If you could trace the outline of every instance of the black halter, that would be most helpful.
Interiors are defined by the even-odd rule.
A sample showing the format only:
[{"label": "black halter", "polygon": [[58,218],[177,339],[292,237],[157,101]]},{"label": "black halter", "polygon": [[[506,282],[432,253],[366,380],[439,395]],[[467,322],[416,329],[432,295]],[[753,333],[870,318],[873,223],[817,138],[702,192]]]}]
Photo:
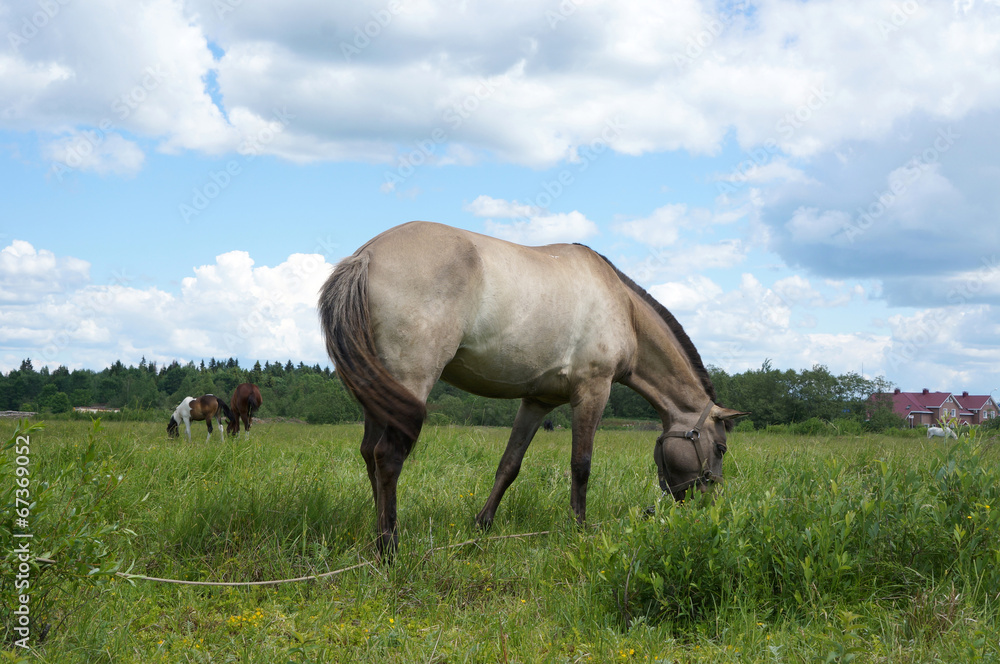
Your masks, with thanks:
[{"label": "black halter", "polygon": [[693,479],[672,487],[667,484],[665,478],[665,464],[662,458],[662,451],[659,438],[654,449],[654,459],[656,460],[659,472],[659,478],[661,489],[665,492],[669,491],[673,493],[686,489],[693,484],[708,484],[722,481],[722,477],[713,473],[708,467],[708,459],[703,459],[699,446],[700,432],[714,404],[713,401],[709,401],[696,424],[692,429],[685,431],[668,430],[660,438],[680,438],[690,440],[693,447],[699,463],[701,474]]}]

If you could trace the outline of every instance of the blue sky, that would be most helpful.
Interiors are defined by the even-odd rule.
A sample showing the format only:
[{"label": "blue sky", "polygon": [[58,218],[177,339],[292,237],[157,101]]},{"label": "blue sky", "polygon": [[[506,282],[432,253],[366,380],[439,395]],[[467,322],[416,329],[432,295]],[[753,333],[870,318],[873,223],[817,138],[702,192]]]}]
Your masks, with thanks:
[{"label": "blue sky", "polygon": [[0,370],[8,371],[30,356],[36,365],[101,368],[116,360],[169,362],[218,357],[327,364],[315,315],[316,292],[335,262],[380,231],[415,218],[437,221],[527,244],[584,242],[610,258],[674,311],[707,361],[734,373],[763,364],[802,370],[820,362],[833,371],[883,375],[903,388],[988,393],[1000,386],[1000,187],[1000,2],[977,0],[950,2],[613,2],[576,0],[479,6],[453,2],[358,2],[344,8],[309,0],[282,3],[178,0],[91,3],[0,1]]}]

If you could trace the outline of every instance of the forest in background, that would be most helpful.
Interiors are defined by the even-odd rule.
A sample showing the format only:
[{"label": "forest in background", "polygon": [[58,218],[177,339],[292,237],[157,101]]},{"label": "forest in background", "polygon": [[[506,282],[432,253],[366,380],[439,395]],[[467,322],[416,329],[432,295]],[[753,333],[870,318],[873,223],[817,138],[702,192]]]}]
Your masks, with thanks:
[{"label": "forest in background", "polygon": [[[60,368],[35,370],[30,359],[24,359],[19,369],[0,376],[0,410],[32,411],[56,415],[72,412],[73,407],[99,405],[125,410],[118,416],[133,419],[164,419],[184,397],[212,393],[228,400],[237,384],[250,381],[260,387],[264,403],[259,417],[296,419],[315,424],[360,421],[362,412],[330,367],[266,361],[245,369],[236,359],[163,364],[142,360],[138,366],[125,366],[120,360],[102,371]],[[855,373],[834,375],[822,364],[802,371],[774,369],[767,359],[759,369],[730,374],[716,367],[708,367],[720,402],[728,407],[752,413],[746,420],[756,428],[816,421],[851,422],[870,431],[902,426],[904,422],[883,403],[873,413],[870,394],[891,392],[894,385],[883,378],[869,379]],[[429,423],[492,426],[511,426],[520,401],[476,397],[439,381],[428,399]],[[605,420],[659,420],[651,406],[632,390],[615,383],[604,416]],[[569,426],[570,416],[568,405],[555,410],[550,419],[555,426]]]}]

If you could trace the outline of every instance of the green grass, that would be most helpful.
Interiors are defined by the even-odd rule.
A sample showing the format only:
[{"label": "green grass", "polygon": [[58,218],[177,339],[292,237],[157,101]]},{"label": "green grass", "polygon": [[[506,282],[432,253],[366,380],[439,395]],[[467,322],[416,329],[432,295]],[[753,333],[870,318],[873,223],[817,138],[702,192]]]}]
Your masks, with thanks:
[{"label": "green grass", "polygon": [[[361,426],[257,425],[250,441],[214,438],[206,445],[196,425],[193,443],[167,439],[160,424],[114,422],[98,438],[97,452],[122,481],[100,505],[94,520],[120,525],[104,542],[133,574],[193,580],[250,581],[315,574],[373,562],[328,579],[269,588],[210,588],[117,580],[98,588],[64,586],[57,590],[55,624],[44,642],[33,644],[32,660],[44,662],[538,662],[814,662],[956,662],[1000,660],[1000,536],[1000,475],[994,446],[949,448],[914,437],[835,437],[734,433],[725,463],[727,482],[712,504],[676,506],[660,501],[651,451],[656,433],[606,429],[598,433],[588,498],[588,527],[578,529],[569,513],[569,431],[539,432],[487,535],[476,530],[472,521],[487,496],[508,431],[500,429],[428,426],[402,474],[399,493],[400,550],[391,568],[374,564],[374,507],[359,447]],[[49,477],[73,461],[87,441],[88,423],[55,421],[33,435],[33,478]],[[14,426],[3,421],[0,439],[8,439]]]}]

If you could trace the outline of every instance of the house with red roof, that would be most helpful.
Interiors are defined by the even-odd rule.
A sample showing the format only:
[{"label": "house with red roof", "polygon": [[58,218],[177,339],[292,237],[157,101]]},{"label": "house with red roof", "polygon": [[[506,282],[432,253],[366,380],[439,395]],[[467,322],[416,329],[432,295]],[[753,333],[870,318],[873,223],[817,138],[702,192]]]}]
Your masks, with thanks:
[{"label": "house with red roof", "polygon": [[932,392],[926,388],[919,392],[904,392],[897,388],[893,393],[872,395],[872,399],[889,399],[894,412],[904,418],[910,427],[940,425],[942,421],[956,419],[963,423],[978,424],[1000,416],[1000,409],[991,395],[971,395],[964,391],[961,396],[946,392]]},{"label": "house with red roof", "polygon": [[955,395],[955,398],[961,406],[962,414],[968,413],[968,419],[962,419],[971,424],[980,424],[994,418],[999,417],[998,413],[1000,409],[991,395],[971,395],[966,391],[960,396]]}]

